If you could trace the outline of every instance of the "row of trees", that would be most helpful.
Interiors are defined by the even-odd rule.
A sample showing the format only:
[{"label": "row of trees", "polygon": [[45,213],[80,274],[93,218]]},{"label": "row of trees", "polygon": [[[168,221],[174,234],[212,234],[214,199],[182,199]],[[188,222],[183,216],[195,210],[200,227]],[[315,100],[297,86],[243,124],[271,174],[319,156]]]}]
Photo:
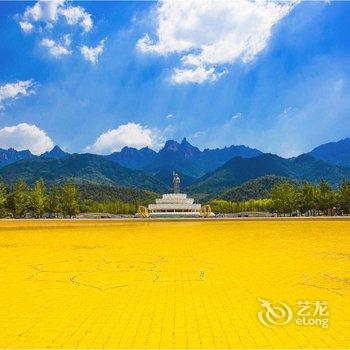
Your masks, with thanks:
[{"label": "row of trees", "polygon": [[[118,200],[95,201],[90,199],[85,199],[80,196],[77,188],[72,182],[67,182],[61,186],[52,186],[48,191],[42,179],[38,179],[32,189],[28,187],[24,180],[19,180],[10,191],[0,182],[0,217],[9,217],[20,218],[28,216],[40,218],[46,213],[51,217],[63,216],[68,217],[74,216],[80,212],[110,213],[117,214],[134,214],[137,210],[139,204],[146,204],[130,201],[126,202]],[[286,215],[321,215],[350,214],[350,181],[344,181],[338,188],[334,189],[322,179],[319,185],[306,182],[299,186],[288,181],[277,184],[271,189],[269,198],[261,199],[253,199],[246,201],[238,202],[222,200],[215,200],[209,203],[214,213],[222,213],[254,212],[263,211]]]},{"label": "row of trees", "polygon": [[306,182],[300,187],[284,182],[273,187],[271,191],[272,209],[279,214],[287,214],[298,213],[310,215],[332,215],[339,214],[337,215],[349,214],[350,210],[350,181],[344,181],[338,188],[334,189],[325,181],[321,179],[319,186]]},{"label": "row of trees", "polygon": [[137,211],[138,205],[137,203],[119,201],[103,201],[99,202],[84,198],[73,183],[67,182],[61,186],[52,186],[48,191],[42,179],[38,179],[33,187],[29,188],[24,180],[19,180],[10,191],[5,185],[0,183],[0,217],[7,217],[22,218],[28,216],[30,217],[41,218],[46,212],[50,218],[59,216],[70,217],[74,216],[80,212],[86,213],[90,212],[124,214],[133,214]]},{"label": "row of trees", "polygon": [[[0,217],[12,217],[17,218],[30,217],[41,218],[44,214],[50,217],[71,217],[81,213],[101,213],[124,214],[136,214],[139,204],[143,204],[149,199],[143,198],[141,194],[139,197],[144,200],[140,201],[105,200],[98,201],[85,198],[89,189],[83,188],[84,194],[73,183],[68,181],[61,186],[53,186],[47,190],[42,179],[38,179],[32,189],[28,187],[24,180],[20,180],[15,184],[11,190],[8,190],[5,185],[0,183]],[[125,197],[136,196],[135,191],[131,193],[120,190],[118,194]]]},{"label": "row of trees", "polygon": [[325,181],[321,180],[319,186],[306,182],[299,186],[288,181],[275,185],[270,192],[269,198],[263,199],[252,199],[247,201],[237,202],[222,200],[215,200],[210,203],[212,210],[217,213],[234,213],[251,211],[265,211],[285,215],[307,215],[311,216],[318,215],[345,215],[350,213],[350,181],[344,181],[338,188],[334,189]]},{"label": "row of trees", "polygon": [[85,200],[80,203],[80,211],[86,213],[88,212],[93,213],[101,213],[122,214],[133,215],[138,211],[139,204],[131,202],[126,202],[118,200],[116,201],[105,201],[99,202],[91,200]]},{"label": "row of trees", "polygon": [[272,200],[267,198],[268,199],[252,199],[247,201],[235,202],[236,201],[219,200],[217,199],[210,202],[211,209],[215,213],[220,213],[224,214],[231,213],[252,212],[256,212],[265,211],[270,212],[272,208]]},{"label": "row of trees", "polygon": [[36,182],[33,188],[29,188],[24,180],[20,180],[16,183],[11,191],[8,191],[4,184],[0,184],[0,216],[5,217],[10,215],[16,218],[25,217],[28,213],[37,218],[41,218],[46,211],[50,216],[54,217],[61,213],[66,217],[67,216],[71,217],[75,215],[79,212],[79,206],[77,196],[77,189],[72,183],[68,182],[60,187],[52,186],[49,192],[46,191],[44,181],[40,179],[36,181]]}]

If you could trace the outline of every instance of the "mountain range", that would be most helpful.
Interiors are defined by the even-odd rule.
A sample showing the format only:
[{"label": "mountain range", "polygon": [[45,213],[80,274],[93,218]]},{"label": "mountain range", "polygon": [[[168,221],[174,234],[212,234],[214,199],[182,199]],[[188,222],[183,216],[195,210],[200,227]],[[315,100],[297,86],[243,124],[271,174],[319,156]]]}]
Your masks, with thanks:
[{"label": "mountain range", "polygon": [[[181,187],[198,198],[211,198],[219,195],[223,199],[246,198],[261,193],[283,178],[299,181],[306,180],[312,182],[318,182],[322,177],[334,186],[338,185],[343,179],[350,179],[350,138],[322,145],[308,153],[292,158],[286,159],[273,154],[265,154],[258,150],[243,145],[226,147],[219,149],[206,149],[202,151],[198,148],[192,145],[184,138],[180,143],[173,140],[168,140],[162,149],[157,152],[147,147],[140,149],[125,147],[120,151],[104,156],[89,154],[69,154],[56,145],[51,151],[36,157],[28,151],[17,151],[13,149],[4,150],[0,149],[0,179],[10,186],[19,179],[23,178],[31,185],[41,176],[49,186],[54,183],[61,183],[69,179],[80,185],[86,183],[94,185],[114,186],[143,189],[160,193],[170,190],[172,183],[172,172],[176,171],[182,179]],[[238,188],[248,180],[248,185],[243,188]],[[258,182],[249,183],[254,180]]]},{"label": "mountain range", "polygon": [[269,193],[274,186],[286,181],[290,183],[295,186],[301,185],[298,181],[289,178],[272,175],[266,175],[246,182],[238,186],[229,189],[219,194],[214,196],[212,195],[205,199],[205,201],[215,198],[221,199],[229,201],[233,201],[237,202],[244,201],[254,198],[255,199],[265,198],[269,196]]},{"label": "mountain range", "polygon": [[321,145],[312,150],[309,154],[317,159],[321,159],[331,164],[345,166],[350,167],[350,138],[346,138],[336,142],[332,142]]},{"label": "mountain range", "polygon": [[139,150],[125,146],[120,152],[115,152],[107,156],[107,159],[117,162],[122,165],[133,169],[142,170],[151,175],[160,179],[171,186],[172,177],[172,173],[175,169],[182,179],[182,183],[186,186],[192,183],[199,177],[215,169],[233,157],[240,156],[246,158],[256,156],[262,153],[261,151],[244,146],[243,145],[226,147],[221,149],[206,149],[202,151],[198,148],[192,145],[185,138],[179,143],[173,140],[168,140],[160,151],[156,152],[146,147]]},{"label": "mountain range", "polygon": [[63,151],[60,147],[56,145],[56,146],[53,147],[52,150],[46,152],[40,155],[42,156],[39,157],[44,158],[56,158],[60,159],[66,157],[70,155],[68,152]]},{"label": "mountain range", "polygon": [[34,157],[32,153],[28,150],[26,150],[18,151],[12,148],[10,148],[6,150],[0,148],[0,168],[12,163],[16,162],[16,161],[24,159],[28,159]]},{"label": "mountain range", "polygon": [[167,186],[159,180],[138,170],[129,169],[109,160],[102,156],[90,154],[75,154],[60,158],[48,158],[36,157],[16,162],[4,167],[0,171],[0,177],[5,184],[12,185],[21,178],[25,179],[28,184],[32,185],[38,178],[42,178],[48,186],[55,184],[59,184],[69,179],[77,184],[86,183],[101,185],[119,186],[144,189],[156,192],[162,192],[170,190]]},{"label": "mountain range", "polygon": [[206,194],[217,193],[239,185],[247,181],[268,175],[274,175],[297,180],[303,180],[311,182],[318,182],[322,179],[324,179],[334,186],[338,185],[345,179],[350,179],[350,168],[339,166],[331,165],[321,160],[316,159],[307,153],[294,158],[286,159],[273,154],[262,154],[256,157],[250,158],[235,157],[214,171],[207,174],[200,178],[186,190],[190,193],[197,193]]},{"label": "mountain range", "polygon": [[155,160],[157,156],[157,152],[156,152],[148,147],[144,147],[139,150],[135,148],[125,146],[121,151],[112,153],[112,154],[106,156],[106,158],[114,162],[116,162],[123,166],[136,170],[142,169],[144,167]]},{"label": "mountain range", "polygon": [[[206,149],[202,151],[198,148],[192,145],[184,138],[181,143],[173,140],[168,140],[160,151],[156,152],[148,147],[141,148],[140,150],[130,147],[124,147],[121,151],[105,156],[106,159],[133,170],[141,170],[171,186],[173,170],[177,171],[182,180],[182,184],[185,186],[192,184],[197,178],[215,169],[233,157],[237,156],[248,157],[252,157],[260,154],[263,152],[242,145],[226,147],[221,149]],[[19,151],[16,159],[16,151],[12,149],[7,150],[0,150],[0,155],[3,154],[6,161],[0,163],[0,168],[21,159],[42,158],[48,159],[51,158],[59,159],[64,158],[71,154],[63,151],[59,146],[55,146],[51,151],[46,152],[39,156],[34,156],[28,151]]]}]

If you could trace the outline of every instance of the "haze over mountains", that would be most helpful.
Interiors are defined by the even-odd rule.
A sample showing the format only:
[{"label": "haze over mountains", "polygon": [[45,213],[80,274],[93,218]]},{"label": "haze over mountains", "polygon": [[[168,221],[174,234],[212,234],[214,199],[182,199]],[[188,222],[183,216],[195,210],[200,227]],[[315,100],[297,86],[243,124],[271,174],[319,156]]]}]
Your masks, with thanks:
[{"label": "haze over mountains", "polygon": [[[10,186],[20,178],[24,178],[31,185],[37,178],[42,177],[48,185],[55,183],[60,183],[69,179],[79,184],[86,183],[96,185],[119,186],[131,188],[139,188],[160,193],[170,190],[173,170],[180,174],[183,188],[190,193],[199,195],[203,198],[207,196],[211,197],[221,193],[226,198],[234,198],[248,191],[248,196],[258,188],[260,193],[264,193],[262,187],[267,189],[282,178],[292,179],[298,181],[306,180],[312,182],[318,182],[321,178],[325,179],[335,186],[345,179],[350,179],[350,152],[350,142],[349,138],[317,147],[309,153],[293,158],[287,159],[271,154],[265,154],[258,150],[243,145],[226,147],[219,149],[206,149],[202,151],[198,148],[192,145],[184,138],[180,143],[173,140],[167,141],[162,149],[157,152],[146,147],[139,150],[131,147],[124,147],[121,151],[105,156],[86,154],[69,154],[57,146],[40,156],[35,156],[28,151],[4,150],[0,149],[0,179]],[[227,192],[248,181],[252,181],[264,177],[253,184],[249,183],[248,189],[234,189],[232,193]]]}]

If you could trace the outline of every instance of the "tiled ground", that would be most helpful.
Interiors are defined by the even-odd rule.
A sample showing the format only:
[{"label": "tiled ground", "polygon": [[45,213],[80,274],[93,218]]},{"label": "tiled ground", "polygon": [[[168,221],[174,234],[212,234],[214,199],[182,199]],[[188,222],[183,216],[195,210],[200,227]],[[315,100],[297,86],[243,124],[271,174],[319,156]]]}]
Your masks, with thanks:
[{"label": "tiled ground", "polygon": [[[0,222],[0,348],[238,348],[350,348],[350,221],[264,221],[112,222],[5,222]],[[295,325],[297,300],[328,301],[329,327]],[[264,310],[257,298],[287,303],[295,314],[289,324],[267,327],[258,320],[257,312]],[[277,316],[273,320],[282,324],[283,320]]]}]

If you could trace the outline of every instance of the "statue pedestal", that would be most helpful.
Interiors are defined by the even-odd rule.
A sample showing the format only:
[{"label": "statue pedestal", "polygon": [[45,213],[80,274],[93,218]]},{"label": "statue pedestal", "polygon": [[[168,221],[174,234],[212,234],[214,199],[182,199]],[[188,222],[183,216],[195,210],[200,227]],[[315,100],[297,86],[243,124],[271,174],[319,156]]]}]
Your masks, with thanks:
[{"label": "statue pedestal", "polygon": [[171,194],[163,194],[161,199],[156,199],[156,203],[148,205],[149,215],[151,217],[199,217],[201,216],[200,212],[201,208],[201,204],[194,204],[194,198],[187,198],[187,194],[175,193]]}]

